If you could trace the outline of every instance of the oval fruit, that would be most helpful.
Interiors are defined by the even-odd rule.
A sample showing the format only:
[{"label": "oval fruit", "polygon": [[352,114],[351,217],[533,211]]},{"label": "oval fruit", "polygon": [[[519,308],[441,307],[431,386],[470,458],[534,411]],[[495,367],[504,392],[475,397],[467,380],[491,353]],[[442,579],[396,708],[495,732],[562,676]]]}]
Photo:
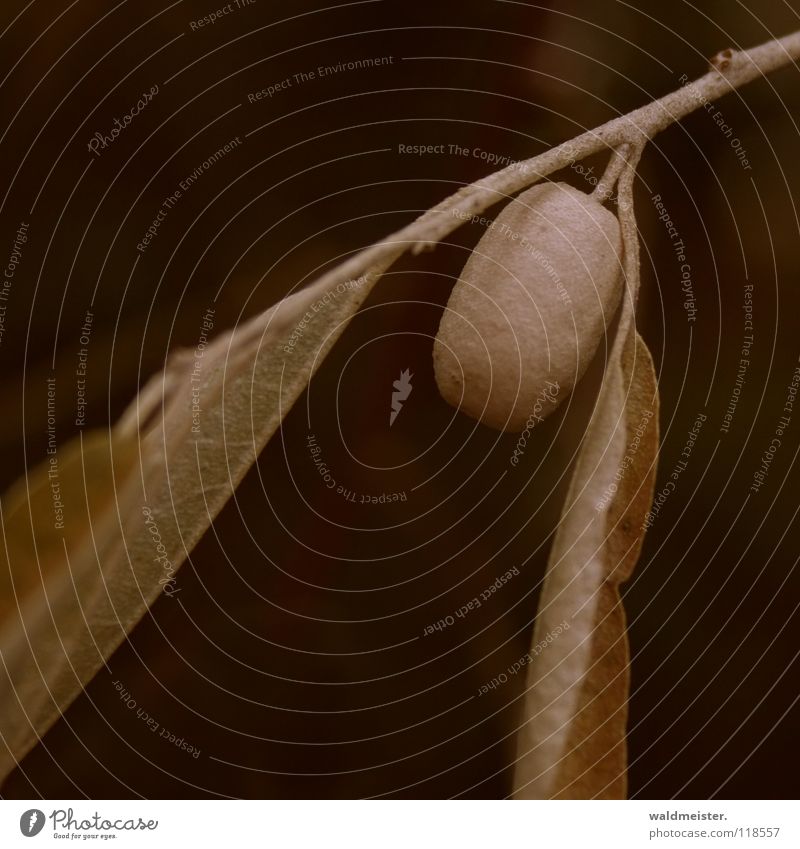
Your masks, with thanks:
[{"label": "oval fruit", "polygon": [[617,216],[586,194],[564,183],[547,183],[534,186],[509,203],[496,218],[471,255],[451,293],[433,346],[434,370],[440,393],[446,401],[483,423],[500,430],[519,431],[546,417],[567,397],[588,366],[618,306],[622,288],[622,239]]}]

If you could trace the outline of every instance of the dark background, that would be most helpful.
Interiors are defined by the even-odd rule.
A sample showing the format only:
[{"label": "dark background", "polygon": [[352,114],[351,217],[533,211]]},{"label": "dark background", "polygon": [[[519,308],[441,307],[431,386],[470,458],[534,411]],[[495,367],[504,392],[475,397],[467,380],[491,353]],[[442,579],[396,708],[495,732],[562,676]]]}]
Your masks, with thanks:
[{"label": "dark background", "polygon": [[[797,2],[477,2],[251,3],[195,33],[188,23],[218,8],[206,2],[25,3],[5,1],[0,12],[2,96],[0,255],[4,266],[20,221],[31,225],[8,305],[0,375],[2,482],[6,486],[45,455],[45,377],[57,377],[59,442],[74,434],[74,372],[85,310],[95,313],[88,366],[88,426],[107,426],[175,346],[196,346],[203,314],[213,304],[217,331],[250,316],[493,168],[476,157],[400,154],[398,144],[455,144],[519,160],[531,156],[678,87],[681,75],[699,76],[717,50],[752,45],[800,28]],[[479,699],[477,690],[527,651],[547,549],[563,495],[563,473],[585,420],[588,399],[581,397],[538,429],[522,468],[498,481],[516,441],[453,414],[436,392],[429,353],[443,304],[479,230],[468,224],[432,253],[403,261],[380,283],[222,515],[179,573],[180,596],[160,599],[108,665],[2,787],[5,797],[357,796],[495,797],[508,795],[523,677]],[[686,471],[650,531],[639,566],[625,593],[633,656],[630,725],[630,793],[642,798],[794,797],[798,720],[797,413],[758,495],[747,490],[772,437],[800,351],[797,160],[800,75],[793,66],[730,95],[718,105],[753,168],[746,171],[712,116],[701,110],[660,135],[644,154],[636,193],[644,266],[639,328],[655,356],[663,405],[659,490],[676,464],[698,412],[708,416]],[[172,210],[145,254],[135,248],[166,196],[207,157],[236,135],[244,143],[207,171]],[[337,481],[360,493],[406,491],[407,502],[361,506],[322,487],[305,444],[313,432]],[[743,286],[754,284],[755,345],[730,433],[719,430],[735,384],[743,329]],[[246,94],[319,66],[390,55],[392,63],[312,80],[251,104]],[[678,263],[650,197],[659,193],[686,244],[698,314],[687,322]],[[479,610],[446,631],[422,638],[425,627],[458,609],[514,565],[521,572]],[[160,93],[98,159],[86,147],[156,83]],[[197,759],[151,733],[118,698],[116,680],[164,727],[202,751]],[[405,367],[413,371],[413,391],[391,431],[387,421],[393,381]],[[555,176],[587,189],[578,174]]]}]

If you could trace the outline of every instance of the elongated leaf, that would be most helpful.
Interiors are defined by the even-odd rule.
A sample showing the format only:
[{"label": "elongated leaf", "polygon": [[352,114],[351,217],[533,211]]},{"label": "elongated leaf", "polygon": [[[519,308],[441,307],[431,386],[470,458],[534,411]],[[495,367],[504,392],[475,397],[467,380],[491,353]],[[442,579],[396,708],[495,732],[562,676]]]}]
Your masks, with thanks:
[{"label": "elongated leaf", "polygon": [[50,462],[15,484],[2,500],[3,567],[0,690],[0,732],[6,748],[0,752],[0,777],[5,777],[96,673],[161,592],[174,596],[181,590],[175,572],[226,502],[383,270],[379,265],[359,279],[331,286],[326,280],[285,300],[261,316],[214,341],[203,353],[178,351],[162,374],[151,380],[110,433],[91,433],[55,451],[57,477],[53,478]]},{"label": "elongated leaf", "polygon": [[629,682],[629,656],[624,613],[618,585],[630,576],[640,553],[644,533],[642,526],[652,500],[658,450],[658,401],[656,381],[650,354],[629,320],[623,319],[618,332],[625,332],[625,343],[613,351],[598,401],[582,445],[551,554],[535,627],[524,704],[525,722],[518,735],[518,756],[514,784],[516,798],[624,798],[626,791],[626,751],[625,736]]}]

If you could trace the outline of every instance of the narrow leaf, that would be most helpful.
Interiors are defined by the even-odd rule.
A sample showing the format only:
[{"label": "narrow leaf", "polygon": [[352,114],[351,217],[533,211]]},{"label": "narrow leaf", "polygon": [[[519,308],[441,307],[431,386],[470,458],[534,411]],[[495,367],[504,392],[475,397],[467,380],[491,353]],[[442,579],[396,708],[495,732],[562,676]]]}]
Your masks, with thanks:
[{"label": "narrow leaf", "polygon": [[57,476],[49,459],[39,469],[18,481],[0,501],[3,540],[0,594],[0,734],[6,746],[0,753],[0,780],[8,774],[81,691],[161,593],[175,597],[180,591],[176,570],[218,514],[382,272],[380,264],[356,280],[321,281],[213,342],[202,354],[183,350],[173,355],[163,373],[150,380],[111,432],[82,435],[53,453]]},{"label": "narrow leaf", "polygon": [[550,557],[534,633],[524,706],[524,723],[519,733],[514,788],[516,798],[624,798],[626,791],[626,728],[629,681],[629,653],[619,584],[630,576],[639,555],[643,538],[643,523],[652,500],[658,449],[658,396],[651,355],[629,320],[622,319],[618,333],[625,332],[624,345],[615,346],[592,418],[583,441]]}]

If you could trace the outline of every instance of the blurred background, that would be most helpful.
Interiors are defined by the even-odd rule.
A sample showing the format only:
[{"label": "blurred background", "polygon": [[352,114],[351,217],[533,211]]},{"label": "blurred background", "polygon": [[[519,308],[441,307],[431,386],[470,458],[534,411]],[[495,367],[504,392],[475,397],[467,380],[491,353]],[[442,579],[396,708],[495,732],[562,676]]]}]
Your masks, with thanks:
[{"label": "blurred background", "polygon": [[[567,0],[558,3],[482,2],[229,3],[225,11],[206,2],[6,2],[0,11],[2,95],[0,258],[14,273],[4,288],[0,384],[3,489],[46,456],[48,378],[56,378],[57,441],[112,422],[176,346],[196,347],[208,309],[214,309],[212,335],[263,310],[347,256],[407,223],[444,197],[511,160],[524,159],[667,93],[706,70],[708,57],[727,47],[747,47],[800,28],[800,3]],[[586,420],[598,363],[570,404],[538,428],[519,470],[501,477],[517,439],[455,415],[435,391],[431,341],[454,281],[482,230],[467,223],[432,253],[404,259],[381,281],[223,513],[179,573],[180,595],[158,601],[109,663],[2,787],[5,797],[502,797],[509,794],[523,676],[477,699],[476,692],[527,652],[548,548],[564,494],[565,472]],[[625,591],[633,660],[629,731],[631,796],[645,798],[794,797],[798,791],[788,753],[798,737],[798,409],[758,493],[748,489],[773,438],[800,353],[798,224],[800,75],[794,66],[741,89],[665,131],[646,149],[635,190],[644,270],[638,325],[656,360],[662,402],[659,492],[676,468],[698,415],[706,416],[686,467],[654,518],[638,569]],[[428,626],[453,613],[514,567],[520,573],[454,626],[424,636]],[[391,386],[407,368],[412,374],[412,393],[390,429]],[[124,705],[116,681],[179,743],[158,737]],[[747,367],[740,366],[749,284],[755,324]],[[323,485],[313,458],[320,455],[349,498]],[[586,177],[573,170],[553,177],[590,190]],[[665,209],[685,248],[684,262],[663,219]],[[141,242],[161,210],[166,209],[151,241]],[[433,153],[409,154],[414,145],[436,145]],[[123,125],[146,91],[151,99]],[[237,139],[209,168],[202,163]],[[383,493],[399,499],[361,504]],[[583,164],[601,173],[599,156]]]}]

